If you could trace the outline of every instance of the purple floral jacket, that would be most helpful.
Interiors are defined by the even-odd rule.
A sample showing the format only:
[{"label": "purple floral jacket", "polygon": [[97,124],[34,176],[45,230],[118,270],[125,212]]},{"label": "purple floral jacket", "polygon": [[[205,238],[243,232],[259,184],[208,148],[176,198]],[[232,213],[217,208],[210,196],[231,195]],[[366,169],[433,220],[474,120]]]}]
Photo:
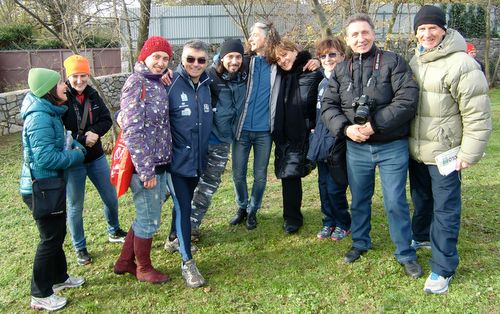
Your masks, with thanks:
[{"label": "purple floral jacket", "polygon": [[168,96],[164,86],[160,81],[161,75],[151,73],[144,64],[137,62],[134,67],[134,72],[127,80],[122,89],[121,101],[120,105],[122,112],[123,119],[122,126],[122,136],[126,145],[130,152],[135,169],[141,181],[144,182],[153,179],[155,175],[155,167],[170,163],[172,155],[172,140],[170,128]]}]

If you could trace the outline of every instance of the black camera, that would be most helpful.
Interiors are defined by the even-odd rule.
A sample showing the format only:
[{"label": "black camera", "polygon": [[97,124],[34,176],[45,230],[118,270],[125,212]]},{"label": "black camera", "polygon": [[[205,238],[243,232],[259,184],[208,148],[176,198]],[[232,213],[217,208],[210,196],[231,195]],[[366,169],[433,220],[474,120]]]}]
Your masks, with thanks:
[{"label": "black camera", "polygon": [[364,124],[368,121],[369,118],[374,105],[372,100],[369,100],[369,97],[366,95],[362,95],[359,97],[354,98],[354,103],[353,101],[352,105],[354,108],[355,113],[354,118],[354,122],[359,125]]}]

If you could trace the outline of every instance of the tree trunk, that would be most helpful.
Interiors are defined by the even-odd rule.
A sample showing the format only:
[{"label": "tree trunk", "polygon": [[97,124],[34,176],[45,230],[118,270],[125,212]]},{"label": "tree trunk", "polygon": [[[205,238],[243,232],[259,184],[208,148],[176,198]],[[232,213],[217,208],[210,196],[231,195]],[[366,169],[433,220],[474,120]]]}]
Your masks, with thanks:
[{"label": "tree trunk", "polygon": [[486,13],[486,32],[484,58],[485,70],[486,78],[489,83],[490,86],[493,86],[495,83],[496,77],[491,78],[490,73],[490,61],[489,54],[491,43],[491,30],[490,32],[491,27],[490,23],[491,15],[491,0],[487,0]]},{"label": "tree trunk", "polygon": [[149,36],[149,27],[151,8],[151,0],[140,0],[140,20],[137,40],[136,53],[136,60],[144,43]]},{"label": "tree trunk", "polygon": [[390,43],[392,39],[393,32],[394,26],[398,13],[401,2],[398,0],[393,3],[393,8],[390,19],[386,36],[386,38],[384,46],[384,50],[390,50]]},{"label": "tree trunk", "polygon": [[323,9],[318,0],[310,0],[311,10],[313,14],[315,14],[318,19],[322,32],[323,37],[330,37],[332,36],[332,32],[329,26]]}]

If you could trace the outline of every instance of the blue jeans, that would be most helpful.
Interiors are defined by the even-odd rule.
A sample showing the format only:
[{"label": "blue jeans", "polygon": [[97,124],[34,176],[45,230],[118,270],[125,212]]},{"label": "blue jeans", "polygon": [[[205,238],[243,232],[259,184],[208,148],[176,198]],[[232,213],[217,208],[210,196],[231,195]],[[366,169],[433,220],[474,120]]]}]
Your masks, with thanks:
[{"label": "blue jeans", "polygon": [[330,173],[327,163],[323,161],[317,161],[318,173],[318,183],[321,206],[321,211],[323,214],[323,226],[330,226],[328,227],[337,226],[344,230],[349,230],[351,225],[351,218],[348,209],[349,207],[346,195],[347,185],[338,185],[330,174]]},{"label": "blue jeans", "polygon": [[110,169],[104,154],[97,159],[88,163],[77,165],[67,170],[67,221],[72,240],[73,245],[76,250],[80,250],[86,248],[86,242],[84,233],[83,218],[83,210],[86,180],[87,175],[96,188],[104,204],[104,215],[108,225],[107,229],[108,233],[113,233],[120,228],[118,216],[118,201],[115,187],[110,183]]},{"label": "blue jeans", "polygon": [[379,167],[385,209],[388,219],[389,230],[391,238],[396,247],[395,256],[400,263],[416,260],[416,252],[411,246],[411,231],[409,207],[406,196],[406,184],[409,156],[407,138],[384,143],[358,143],[347,140],[347,163],[349,184],[352,196],[351,210],[352,214],[352,224],[351,224],[353,247],[363,250],[368,250],[371,246],[370,232],[371,228],[371,207],[375,181],[375,166]]},{"label": "blue jeans", "polygon": [[133,174],[130,186],[133,194],[133,198],[136,209],[136,216],[132,224],[133,231],[138,238],[149,239],[153,237],[160,225],[161,213],[161,207],[166,200],[167,190],[167,175],[164,171],[162,174],[156,174],[157,185],[151,189],[144,188],[144,183],[139,178],[138,174]]},{"label": "blue jeans", "polygon": [[[233,142],[232,149],[232,163],[233,179],[236,197],[236,202],[238,207],[247,209],[247,213],[255,213],[261,206],[267,180],[267,169],[269,162],[272,144],[272,140],[270,132],[258,132],[242,131],[240,139]],[[249,198],[247,183],[247,173],[249,156],[252,146],[254,155],[253,172],[253,182],[251,198]]]},{"label": "blue jeans", "polygon": [[412,225],[414,239],[418,241],[425,241],[430,240],[432,252],[431,263],[432,271],[444,277],[448,277],[454,274],[458,266],[459,260],[457,248],[457,244],[459,233],[461,210],[461,187],[460,176],[458,172],[453,172],[447,176],[442,176],[438,171],[437,166],[420,163],[414,160],[410,159],[409,165],[410,187],[414,210]]}]

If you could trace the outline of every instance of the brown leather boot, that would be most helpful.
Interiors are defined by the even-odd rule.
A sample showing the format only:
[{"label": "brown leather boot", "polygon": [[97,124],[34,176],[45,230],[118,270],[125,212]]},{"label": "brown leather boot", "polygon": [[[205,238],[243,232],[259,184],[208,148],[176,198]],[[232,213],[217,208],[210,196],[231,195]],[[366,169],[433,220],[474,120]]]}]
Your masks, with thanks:
[{"label": "brown leather boot", "polygon": [[148,239],[144,239],[134,236],[134,249],[137,265],[136,276],[139,281],[146,281],[152,283],[163,283],[169,281],[169,276],[160,272],[153,268],[150,257],[150,253],[152,244],[152,238]]},{"label": "brown leather boot", "polygon": [[135,259],[134,246],[134,232],[131,226],[128,232],[119,257],[114,266],[113,270],[115,274],[123,274],[128,273],[132,274],[135,278],[136,274],[136,270],[137,266],[134,260]]}]

